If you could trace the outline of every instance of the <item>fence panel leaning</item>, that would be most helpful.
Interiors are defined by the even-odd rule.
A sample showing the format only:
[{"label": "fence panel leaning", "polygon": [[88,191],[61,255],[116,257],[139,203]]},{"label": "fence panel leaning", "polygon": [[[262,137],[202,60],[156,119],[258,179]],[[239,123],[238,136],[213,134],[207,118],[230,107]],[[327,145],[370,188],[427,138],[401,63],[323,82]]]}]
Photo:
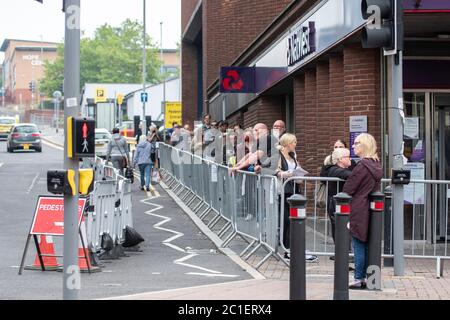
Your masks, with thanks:
[{"label": "fence panel leaning", "polygon": [[94,189],[90,196],[90,205],[87,216],[87,235],[89,247],[93,253],[98,255],[100,259],[116,259],[121,256],[125,256],[122,245],[127,241],[127,235],[126,230],[133,227],[132,204],[132,184],[130,180],[120,175],[118,170],[106,164],[104,160],[96,158],[94,162],[95,176]]}]

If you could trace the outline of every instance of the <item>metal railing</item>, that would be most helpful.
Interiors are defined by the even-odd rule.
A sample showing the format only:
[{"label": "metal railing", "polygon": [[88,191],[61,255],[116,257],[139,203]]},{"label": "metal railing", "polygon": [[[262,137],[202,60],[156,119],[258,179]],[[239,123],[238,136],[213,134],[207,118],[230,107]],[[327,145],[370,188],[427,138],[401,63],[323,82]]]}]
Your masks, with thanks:
[{"label": "metal railing", "polygon": [[[284,209],[285,201],[284,187],[291,181],[295,181],[300,193],[307,197],[307,215],[306,250],[311,254],[325,256],[334,256],[334,245],[331,235],[331,226],[328,214],[328,200],[325,207],[319,207],[315,194],[320,183],[325,183],[327,194],[330,183],[337,183],[337,192],[341,191],[338,182],[346,182],[337,178],[305,177],[295,177],[286,180],[278,193],[278,179],[273,176],[256,175],[252,173],[240,171],[233,175],[229,175],[229,168],[167,145],[160,143],[161,169],[168,185],[202,220],[208,220],[206,223],[211,230],[219,221],[223,221],[224,225],[218,234],[223,240],[222,247],[226,246],[238,235],[245,239],[249,244],[240,255],[247,259],[263,246],[269,253],[256,265],[258,269],[271,255],[280,259],[280,253],[290,251],[283,246],[284,222]],[[442,274],[443,265],[442,260],[449,259],[448,241],[449,221],[450,181],[413,180],[405,189],[405,258],[436,259],[437,277]],[[392,258],[393,220],[389,197],[387,197],[384,218],[383,258]],[[383,179],[379,188],[384,192],[390,183],[390,179]],[[212,213],[215,217],[207,219]]]},{"label": "metal railing", "polygon": [[[450,228],[448,219],[449,213],[449,195],[444,192],[450,189],[450,181],[432,180],[411,180],[409,185],[405,186],[404,219],[404,258],[435,259],[437,277],[443,276],[443,260],[450,259],[449,251],[448,232]],[[328,200],[324,208],[319,208],[315,194],[320,182],[326,184],[327,195],[329,183],[337,183],[337,192],[341,191],[337,182],[345,183],[345,181],[335,178],[309,177],[296,177],[285,180],[284,185],[294,180],[299,183],[300,193],[307,196],[307,217],[306,249],[312,254],[326,256],[334,256],[334,245],[331,235],[331,223],[328,213]],[[380,190],[386,194],[386,202],[383,220],[383,258],[393,258],[393,214],[391,210],[390,193],[389,189],[391,180],[382,178]],[[280,238],[283,238],[284,217],[280,214]],[[281,198],[281,212],[283,212],[285,204],[283,191]],[[281,244],[282,249],[289,252],[285,247]]]},{"label": "metal railing", "polygon": [[133,227],[132,206],[132,198],[131,181],[120,175],[118,170],[112,167],[107,165],[103,159],[96,158],[94,164],[95,176],[94,189],[90,196],[90,207],[94,210],[88,211],[87,222],[87,234],[88,242],[93,251],[98,253],[102,251],[102,234],[109,234],[112,238],[115,245],[121,245],[125,240],[125,236],[124,231],[127,226]]},{"label": "metal railing", "polygon": [[267,251],[266,255],[257,267],[263,264],[266,260],[275,255],[278,241],[278,201],[277,197],[278,179],[273,176],[263,176],[241,171],[233,175],[229,173],[229,168],[184,151],[160,143],[160,166],[166,177],[166,182],[176,195],[180,197],[189,206],[193,205],[193,210],[207,225],[211,230],[221,221],[222,225],[217,234],[223,241],[222,246],[226,247],[238,234],[250,244],[239,254],[248,260],[258,249],[263,248]]}]

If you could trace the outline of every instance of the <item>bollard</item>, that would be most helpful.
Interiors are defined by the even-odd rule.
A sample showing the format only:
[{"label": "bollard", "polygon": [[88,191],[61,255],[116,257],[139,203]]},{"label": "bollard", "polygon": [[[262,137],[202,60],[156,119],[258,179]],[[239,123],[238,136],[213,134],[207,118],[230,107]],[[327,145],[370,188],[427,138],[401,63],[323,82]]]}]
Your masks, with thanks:
[{"label": "bollard", "polygon": [[[392,191],[391,186],[387,186],[385,190],[385,195],[384,218],[384,254],[393,255],[393,237],[391,234],[391,230],[393,230],[392,211],[391,200],[392,202]],[[393,267],[393,257],[385,257],[384,260],[384,267]]]},{"label": "bollard", "polygon": [[339,193],[333,197],[336,203],[335,224],[335,253],[334,276],[334,285],[333,300],[349,300],[349,232],[347,226],[349,221],[350,207],[350,202],[352,197],[345,193]]},{"label": "bollard", "polygon": [[291,255],[290,260],[290,300],[306,300],[306,282],[305,237],[306,211],[305,207],[307,199],[301,195],[296,194],[287,199],[290,206],[290,251]]},{"label": "bollard", "polygon": [[[382,214],[384,210],[384,201],[385,197],[383,193],[379,192],[373,192],[370,196],[370,226],[368,239],[369,243],[368,256],[368,289],[381,290],[381,272],[382,228]],[[375,285],[373,285],[373,281],[375,281]]]}]

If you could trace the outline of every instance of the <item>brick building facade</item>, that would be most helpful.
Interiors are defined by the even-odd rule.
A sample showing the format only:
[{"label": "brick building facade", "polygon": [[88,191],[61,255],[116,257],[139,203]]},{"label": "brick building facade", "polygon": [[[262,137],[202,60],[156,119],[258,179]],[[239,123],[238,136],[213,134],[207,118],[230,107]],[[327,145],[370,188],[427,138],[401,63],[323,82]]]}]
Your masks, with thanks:
[{"label": "brick building facade", "polygon": [[[227,119],[231,125],[238,123],[247,128],[261,121],[271,127],[275,120],[281,119],[286,122],[288,130],[298,137],[298,157],[301,165],[313,175],[317,175],[324,159],[332,150],[332,144],[337,139],[342,139],[351,145],[350,122],[352,116],[365,116],[368,132],[376,138],[380,155],[387,174],[389,170],[388,139],[389,82],[390,76],[387,59],[381,49],[362,49],[360,30],[365,26],[359,1],[330,0],[326,1],[262,0],[258,1],[182,0],[182,84],[183,122],[190,123],[201,118],[202,113],[208,112],[217,120]],[[450,155],[446,158],[449,164],[447,171],[438,169],[433,161],[441,155],[450,154],[439,141],[437,134],[445,135],[450,129],[437,127],[436,117],[446,117],[440,110],[450,110],[450,82],[447,77],[450,70],[450,41],[447,35],[450,31],[450,1],[405,2],[404,99],[405,116],[415,123],[414,132],[405,133],[405,157],[416,163],[423,163],[425,167],[423,178],[450,178]],[[283,68],[287,71],[269,86],[253,94],[220,94],[219,72],[222,66]],[[288,42],[309,28],[313,40],[310,52],[292,63],[285,58],[294,51],[289,51]],[[414,155],[418,149],[423,157],[417,160]],[[431,5],[440,7],[429,11]]]},{"label": "brick building facade", "polygon": [[[5,39],[2,44],[0,50],[6,54],[2,64],[4,69],[3,78],[6,102],[10,103],[23,105],[38,104],[40,94],[38,88],[38,83],[44,74],[44,65],[43,61],[55,61],[57,57],[57,43],[22,40],[9,39]],[[31,81],[35,82],[36,90],[33,95],[29,87]]]}]

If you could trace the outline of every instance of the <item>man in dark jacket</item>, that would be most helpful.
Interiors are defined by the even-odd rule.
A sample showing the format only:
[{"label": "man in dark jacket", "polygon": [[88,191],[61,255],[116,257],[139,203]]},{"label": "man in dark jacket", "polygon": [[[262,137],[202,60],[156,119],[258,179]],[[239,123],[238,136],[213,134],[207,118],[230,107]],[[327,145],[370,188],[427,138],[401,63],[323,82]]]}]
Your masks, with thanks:
[{"label": "man in dark jacket", "polygon": [[[351,165],[350,152],[347,148],[337,148],[333,153],[331,159],[332,164],[323,166],[319,176],[324,177],[330,177],[339,178],[345,180],[351,175],[352,171],[348,169]],[[335,195],[342,190],[343,182],[328,182],[327,205],[327,210],[330,220],[331,224],[332,236],[334,242],[335,240],[335,205],[333,197]]]},{"label": "man in dark jacket", "polygon": [[344,185],[343,191],[353,197],[350,204],[351,209],[350,216],[350,234],[352,238],[355,260],[355,281],[348,287],[351,289],[363,289],[367,286],[365,281],[368,264],[368,247],[369,215],[370,203],[369,196],[371,193],[380,189],[380,184],[383,173],[381,165],[376,152],[377,149],[375,139],[369,134],[360,134],[356,139],[353,146],[355,154],[362,159],[356,166]]}]

